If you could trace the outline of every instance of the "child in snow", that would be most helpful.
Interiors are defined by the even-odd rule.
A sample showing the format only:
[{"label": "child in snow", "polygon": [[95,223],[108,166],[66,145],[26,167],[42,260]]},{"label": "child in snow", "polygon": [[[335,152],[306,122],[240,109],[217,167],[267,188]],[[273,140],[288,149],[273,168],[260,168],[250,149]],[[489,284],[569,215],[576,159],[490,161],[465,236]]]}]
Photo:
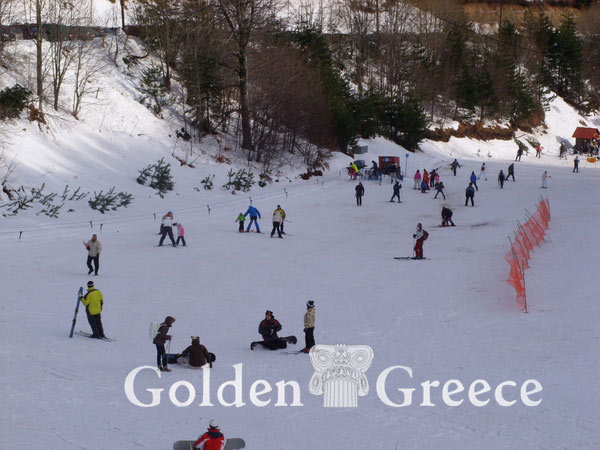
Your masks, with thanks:
[{"label": "child in snow", "polygon": [[176,226],[178,235],[176,243],[178,245],[179,245],[181,241],[183,246],[186,246],[185,237],[184,239],[185,230],[183,226],[179,221],[178,223],[174,223],[174,226]]},{"label": "child in snow", "polygon": [[239,227],[238,231],[241,233],[245,232],[244,231],[244,226],[245,218],[244,214],[240,212],[235,222],[239,222]]},{"label": "child in snow", "polygon": [[546,173],[548,172],[546,170],[542,176],[542,188],[547,188],[547,179],[552,177]]}]

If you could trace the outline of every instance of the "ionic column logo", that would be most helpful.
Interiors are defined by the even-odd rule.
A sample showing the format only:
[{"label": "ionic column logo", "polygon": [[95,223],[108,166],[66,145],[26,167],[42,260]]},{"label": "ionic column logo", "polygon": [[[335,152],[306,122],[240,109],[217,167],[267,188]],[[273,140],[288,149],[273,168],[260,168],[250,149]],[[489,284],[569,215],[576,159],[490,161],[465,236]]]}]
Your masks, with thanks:
[{"label": "ionic column logo", "polygon": [[310,392],[315,395],[323,395],[323,407],[358,407],[358,396],[364,396],[368,394],[369,388],[368,380],[365,373],[371,365],[374,355],[372,348],[366,345],[319,345],[313,347],[310,352],[310,359],[315,372],[310,381]]}]

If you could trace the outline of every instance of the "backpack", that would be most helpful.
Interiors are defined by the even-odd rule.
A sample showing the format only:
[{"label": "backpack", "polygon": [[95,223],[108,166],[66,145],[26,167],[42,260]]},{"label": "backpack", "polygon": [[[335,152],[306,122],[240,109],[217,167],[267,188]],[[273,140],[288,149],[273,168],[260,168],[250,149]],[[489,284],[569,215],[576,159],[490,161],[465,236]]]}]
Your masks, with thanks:
[{"label": "backpack", "polygon": [[161,324],[153,322],[150,322],[149,331],[149,337],[152,341],[158,335]]},{"label": "backpack", "polygon": [[425,230],[423,228],[422,232],[423,230],[423,241],[427,240],[427,239],[429,235],[429,233]]}]

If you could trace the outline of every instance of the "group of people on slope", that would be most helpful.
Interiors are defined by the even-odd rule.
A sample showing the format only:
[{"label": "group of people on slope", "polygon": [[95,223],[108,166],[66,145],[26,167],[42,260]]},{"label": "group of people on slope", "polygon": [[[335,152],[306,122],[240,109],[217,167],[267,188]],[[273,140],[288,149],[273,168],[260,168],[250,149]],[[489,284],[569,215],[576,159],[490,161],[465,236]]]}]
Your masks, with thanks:
[{"label": "group of people on slope", "polygon": [[[240,212],[235,221],[239,224],[238,231],[241,233],[246,232],[250,232],[253,223],[257,233],[261,233],[258,220],[262,218],[259,210],[255,206],[250,205],[245,213]],[[277,233],[279,238],[283,238],[284,233],[284,223],[286,216],[286,212],[281,207],[281,205],[277,205],[277,208],[273,211],[272,220],[273,227],[270,235],[272,238],[277,231]],[[250,221],[245,231],[244,229],[245,220],[248,215],[250,217]]]},{"label": "group of people on slope", "polygon": [[[278,335],[282,328],[281,324],[274,316],[271,310],[265,311],[265,318],[259,323],[258,332],[261,336],[263,340],[261,343],[263,347],[272,350],[282,349],[287,347],[287,341]],[[305,338],[305,347],[300,351],[304,353],[309,353],[310,349],[315,346],[314,331],[316,318],[315,313],[315,304],[313,300],[309,300],[306,304],[307,310],[303,319]],[[251,346],[252,350],[255,347]]]},{"label": "group of people on slope", "polygon": [[[184,246],[186,246],[185,236],[185,230],[182,224],[180,223],[173,222],[173,214],[170,210],[162,218],[160,230],[161,238],[159,242],[158,246],[162,246],[165,239],[168,235],[173,247],[177,247],[180,243]],[[177,235],[178,233],[177,241],[175,241],[173,233],[173,227],[177,227]]]}]

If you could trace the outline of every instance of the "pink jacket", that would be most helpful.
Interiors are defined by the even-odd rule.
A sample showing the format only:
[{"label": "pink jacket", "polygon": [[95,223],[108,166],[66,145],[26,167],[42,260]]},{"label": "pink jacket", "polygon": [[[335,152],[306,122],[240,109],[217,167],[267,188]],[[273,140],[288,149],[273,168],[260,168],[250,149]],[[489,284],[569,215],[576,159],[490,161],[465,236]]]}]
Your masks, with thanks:
[{"label": "pink jacket", "polygon": [[414,180],[421,180],[421,175],[419,171],[417,171],[414,176]]},{"label": "pink jacket", "polygon": [[185,232],[184,227],[180,224],[178,222],[177,226],[178,232],[178,236],[182,236],[183,237]]}]

